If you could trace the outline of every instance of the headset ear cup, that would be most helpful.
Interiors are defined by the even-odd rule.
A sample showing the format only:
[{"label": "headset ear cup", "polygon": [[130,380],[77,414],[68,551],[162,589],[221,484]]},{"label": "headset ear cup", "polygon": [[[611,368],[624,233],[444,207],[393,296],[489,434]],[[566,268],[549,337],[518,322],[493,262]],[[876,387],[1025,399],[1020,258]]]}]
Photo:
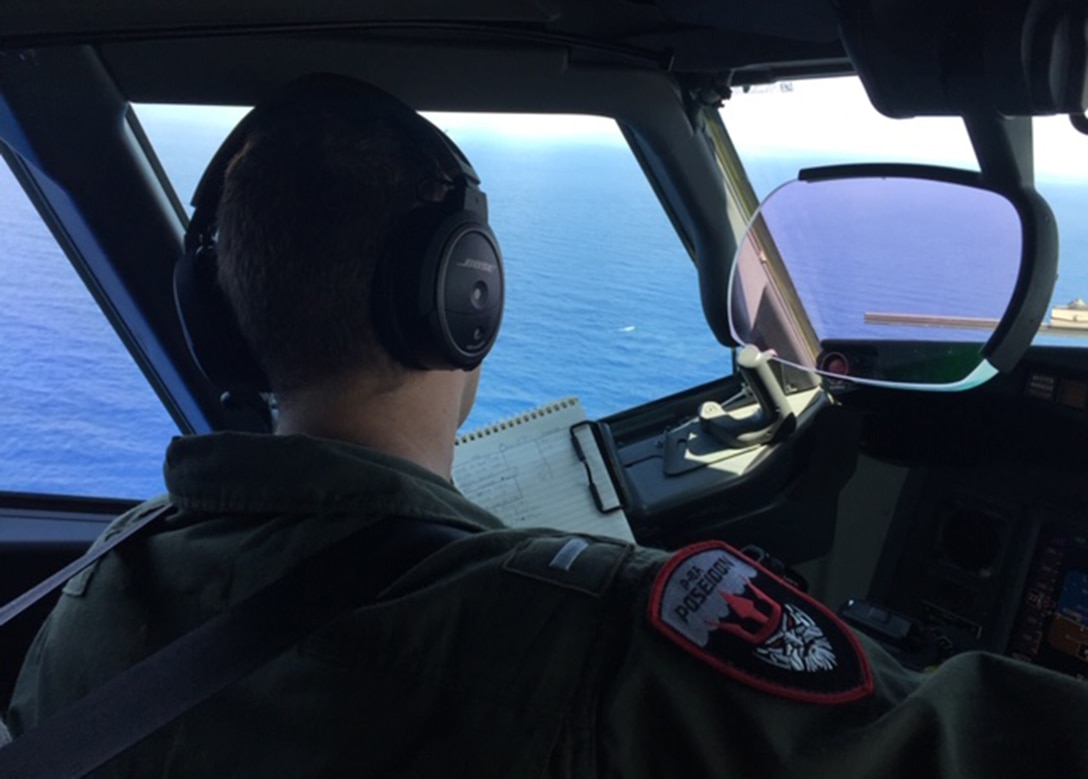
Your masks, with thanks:
[{"label": "headset ear cup", "polygon": [[475,369],[493,345],[501,323],[504,295],[504,282],[501,253],[493,233],[474,212],[462,211],[451,214],[438,207],[429,207],[412,210],[393,233],[393,242],[375,276],[372,305],[377,332],[387,350],[403,364],[420,369]]},{"label": "headset ear cup", "polygon": [[429,319],[429,325],[435,342],[440,344],[444,359],[453,366],[468,370],[476,367],[489,352],[497,338],[503,314],[504,296],[504,272],[499,245],[491,229],[472,212],[464,211],[448,217],[435,234],[431,250],[438,253],[436,280],[436,307]]},{"label": "headset ear cup", "polygon": [[174,292],[175,304],[186,340],[193,358],[207,379],[219,389],[237,392],[266,392],[271,390],[267,377],[254,356],[239,327],[234,313],[216,279],[216,260],[214,247],[202,246],[183,255],[175,265],[174,278]]}]

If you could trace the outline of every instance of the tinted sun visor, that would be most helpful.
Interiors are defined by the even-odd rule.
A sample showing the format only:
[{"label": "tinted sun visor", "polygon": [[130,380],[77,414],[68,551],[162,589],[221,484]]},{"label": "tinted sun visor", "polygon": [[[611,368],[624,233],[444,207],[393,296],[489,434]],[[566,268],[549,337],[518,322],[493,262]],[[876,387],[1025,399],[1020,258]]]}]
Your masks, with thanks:
[{"label": "tinted sun visor", "polygon": [[728,291],[730,325],[736,341],[775,351],[781,361],[841,379],[903,388],[956,390],[970,388],[1014,364],[1025,351],[1045,312],[1055,278],[1056,237],[1048,208],[1032,191],[1005,193],[983,186],[977,173],[924,166],[882,165],[811,169],[774,191],[759,207],[738,247]]}]

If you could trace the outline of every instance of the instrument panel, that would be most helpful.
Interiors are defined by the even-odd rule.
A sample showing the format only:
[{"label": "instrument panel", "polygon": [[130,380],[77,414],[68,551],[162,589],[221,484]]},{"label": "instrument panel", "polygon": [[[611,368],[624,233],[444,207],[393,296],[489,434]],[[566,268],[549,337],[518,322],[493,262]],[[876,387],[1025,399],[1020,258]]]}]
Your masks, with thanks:
[{"label": "instrument panel", "polygon": [[[929,652],[918,652],[913,664],[921,668],[957,652],[978,649],[993,651],[1081,678],[1088,678],[1088,478],[1088,378],[1083,371],[1035,362],[1007,377],[987,396],[954,401],[930,421],[909,420],[904,423],[929,435],[930,460],[912,462],[867,600],[912,619],[930,639]],[[915,458],[925,446],[914,433],[901,434]],[[892,438],[882,430],[885,447]]]},{"label": "instrument panel", "polygon": [[1014,658],[1040,665],[1084,679],[1088,674],[1088,529],[1059,522],[1045,524],[1039,534],[1006,651]]}]

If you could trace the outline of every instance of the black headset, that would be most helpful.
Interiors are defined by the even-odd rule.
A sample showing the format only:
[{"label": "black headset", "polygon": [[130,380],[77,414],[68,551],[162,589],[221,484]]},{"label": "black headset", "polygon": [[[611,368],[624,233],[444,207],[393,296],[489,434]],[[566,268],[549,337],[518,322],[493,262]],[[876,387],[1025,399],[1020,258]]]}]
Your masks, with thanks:
[{"label": "black headset", "polygon": [[424,369],[472,369],[480,363],[494,344],[503,315],[504,281],[500,247],[487,222],[487,201],[473,167],[453,142],[428,121],[385,91],[348,77],[323,74],[303,78],[254,108],[230,133],[205,170],[193,196],[194,212],[185,236],[185,252],[174,269],[175,302],[190,351],[206,377],[220,389],[233,394],[271,391],[270,382],[242,335],[234,313],[216,279],[216,251],[217,213],[228,166],[245,144],[254,128],[274,122],[278,114],[305,109],[307,105],[331,110],[362,125],[378,119],[401,131],[439,166],[446,180],[446,194],[438,203],[421,199],[389,237],[391,243],[375,270],[372,302],[373,325],[384,347],[404,365]]}]

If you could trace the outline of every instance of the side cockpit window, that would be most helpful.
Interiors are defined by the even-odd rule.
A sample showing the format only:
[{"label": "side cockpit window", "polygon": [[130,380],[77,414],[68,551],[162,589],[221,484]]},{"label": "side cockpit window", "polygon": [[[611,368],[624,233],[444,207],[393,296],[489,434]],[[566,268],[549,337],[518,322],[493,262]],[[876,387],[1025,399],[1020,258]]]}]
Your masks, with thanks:
[{"label": "side cockpit window", "polygon": [[0,259],[0,491],[82,496],[138,498],[163,491],[161,468],[164,445],[179,431],[6,165],[0,165],[0,232],[4,237],[5,252]]}]

